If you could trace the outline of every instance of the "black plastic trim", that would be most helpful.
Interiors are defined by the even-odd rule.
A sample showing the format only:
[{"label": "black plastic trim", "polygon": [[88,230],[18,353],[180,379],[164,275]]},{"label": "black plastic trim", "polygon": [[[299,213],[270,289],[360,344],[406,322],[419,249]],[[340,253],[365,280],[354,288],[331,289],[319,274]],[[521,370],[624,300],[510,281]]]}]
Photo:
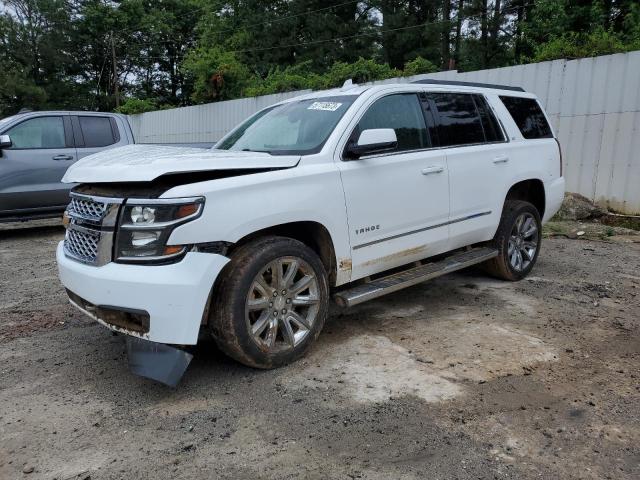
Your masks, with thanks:
[{"label": "black plastic trim", "polygon": [[464,86],[485,88],[515,91],[522,92],[526,91],[521,87],[510,86],[504,85],[485,83],[475,82],[455,81],[427,79],[411,82],[413,84],[426,84],[441,85]]},{"label": "black plastic trim", "polygon": [[407,232],[387,237],[362,244],[353,247],[354,250],[395,239],[429,230],[472,219],[483,216],[488,215],[492,213],[492,210],[483,212],[467,216],[453,220],[425,227]]}]

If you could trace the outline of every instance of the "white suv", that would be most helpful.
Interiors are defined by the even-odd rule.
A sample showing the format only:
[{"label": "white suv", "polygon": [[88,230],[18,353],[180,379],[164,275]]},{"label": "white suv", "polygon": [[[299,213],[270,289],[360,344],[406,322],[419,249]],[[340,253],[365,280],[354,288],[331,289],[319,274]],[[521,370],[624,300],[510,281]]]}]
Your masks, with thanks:
[{"label": "white suv", "polygon": [[244,364],[261,368],[279,367],[300,357],[319,335],[327,315],[330,298],[347,307],[473,264],[482,264],[488,273],[511,282],[523,278],[532,270],[540,251],[541,225],[558,210],[564,194],[560,148],[535,96],[513,87],[428,81],[419,83],[355,86],[304,95],[262,110],[237,127],[210,150],[143,145],[134,145],[96,154],[72,165],[63,181],[78,183],[66,213],[67,234],[56,250],[60,276],[73,304],[110,329],[159,344],[194,345],[201,332],[209,332],[223,351]]}]

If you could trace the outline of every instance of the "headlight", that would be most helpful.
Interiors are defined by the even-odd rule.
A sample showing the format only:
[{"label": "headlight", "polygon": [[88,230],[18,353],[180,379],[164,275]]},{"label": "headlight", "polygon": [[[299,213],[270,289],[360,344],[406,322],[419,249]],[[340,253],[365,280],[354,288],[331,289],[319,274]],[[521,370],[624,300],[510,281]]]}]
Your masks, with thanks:
[{"label": "headlight", "polygon": [[120,214],[115,250],[115,260],[124,263],[135,262],[162,263],[179,256],[186,252],[187,246],[182,245],[172,246],[166,246],[168,238],[175,227],[198,218],[201,214],[204,204],[204,197],[193,198],[144,200],[131,199],[127,200]]}]

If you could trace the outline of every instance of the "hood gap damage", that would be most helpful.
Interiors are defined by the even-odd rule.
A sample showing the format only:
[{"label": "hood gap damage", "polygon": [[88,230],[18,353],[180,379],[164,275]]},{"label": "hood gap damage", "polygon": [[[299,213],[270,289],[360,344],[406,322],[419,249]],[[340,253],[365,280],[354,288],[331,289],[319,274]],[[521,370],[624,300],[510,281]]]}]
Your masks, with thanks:
[{"label": "hood gap damage", "polygon": [[163,175],[150,182],[120,182],[98,183],[83,183],[73,188],[74,192],[92,195],[119,198],[158,198],[165,192],[174,187],[207,181],[268,172],[287,169],[292,167],[281,167],[277,168],[249,169],[221,170],[214,170],[190,172],[171,173]]}]

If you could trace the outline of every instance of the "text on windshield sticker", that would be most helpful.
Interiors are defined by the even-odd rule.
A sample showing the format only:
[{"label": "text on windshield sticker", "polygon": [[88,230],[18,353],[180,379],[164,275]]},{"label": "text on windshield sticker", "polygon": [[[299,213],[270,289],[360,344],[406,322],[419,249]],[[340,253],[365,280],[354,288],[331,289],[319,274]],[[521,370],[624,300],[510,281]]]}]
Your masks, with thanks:
[{"label": "text on windshield sticker", "polygon": [[312,110],[335,111],[342,105],[342,103],[332,102],[314,102],[306,109]]}]

